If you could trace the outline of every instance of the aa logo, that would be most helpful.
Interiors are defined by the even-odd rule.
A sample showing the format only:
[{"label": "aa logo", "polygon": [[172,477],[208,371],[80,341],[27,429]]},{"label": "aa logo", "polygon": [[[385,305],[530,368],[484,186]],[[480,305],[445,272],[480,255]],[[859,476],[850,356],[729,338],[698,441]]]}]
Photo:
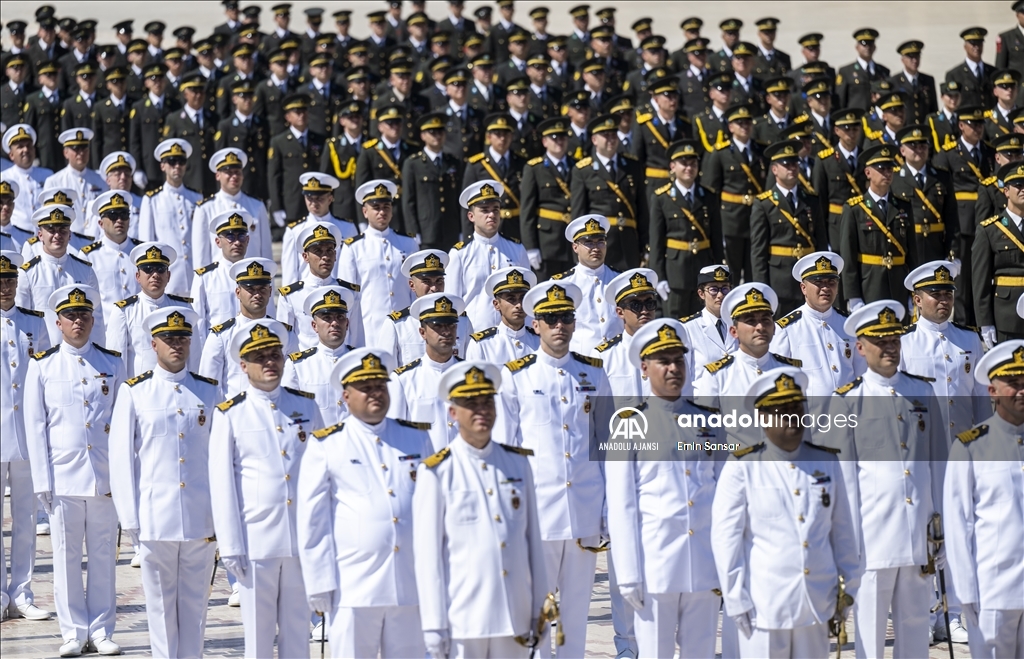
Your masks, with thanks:
[{"label": "aa logo", "polygon": [[645,440],[648,429],[648,422],[643,412],[633,407],[624,407],[618,409],[609,420],[610,440]]}]

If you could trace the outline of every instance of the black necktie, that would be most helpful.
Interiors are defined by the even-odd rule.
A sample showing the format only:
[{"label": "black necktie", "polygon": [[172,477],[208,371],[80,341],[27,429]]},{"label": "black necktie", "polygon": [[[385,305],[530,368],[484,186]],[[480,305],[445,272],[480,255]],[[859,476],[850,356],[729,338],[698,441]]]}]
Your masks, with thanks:
[{"label": "black necktie", "polygon": [[566,178],[566,166],[563,160],[562,162],[557,163],[556,168],[559,174],[560,178]]},{"label": "black necktie", "polygon": [[615,163],[614,159],[610,159],[608,163],[608,167],[607,167],[612,179],[616,178],[615,177]]},{"label": "black necktie", "polygon": [[918,187],[923,189],[924,185],[924,176],[923,174],[919,172],[915,177]]},{"label": "black necktie", "polygon": [[855,170],[856,169],[855,164],[855,160],[853,155],[849,155],[847,159],[847,162],[851,170]]},{"label": "black necktie", "polygon": [[500,175],[503,180],[507,175],[507,164],[506,159],[507,158],[503,157],[498,160],[498,171]]},{"label": "black necktie", "polygon": [[796,210],[797,206],[797,202],[795,192],[791,192],[787,195],[787,199],[792,209]]},{"label": "black necktie", "polygon": [[724,323],[720,317],[716,322],[716,328],[723,342],[724,342],[724,338],[725,334],[724,329]]},{"label": "black necktie", "polygon": [[885,219],[887,215],[887,201],[884,199],[878,199],[877,204],[878,208],[881,219]]}]

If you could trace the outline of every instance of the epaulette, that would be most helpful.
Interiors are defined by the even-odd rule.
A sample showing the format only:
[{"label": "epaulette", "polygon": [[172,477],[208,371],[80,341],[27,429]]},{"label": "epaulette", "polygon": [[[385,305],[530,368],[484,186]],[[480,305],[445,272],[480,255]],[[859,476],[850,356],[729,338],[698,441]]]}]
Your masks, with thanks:
[{"label": "epaulette", "polygon": [[429,468],[434,468],[440,464],[449,457],[451,451],[450,447],[445,447],[440,451],[430,456],[422,461],[422,464]]},{"label": "epaulette", "polygon": [[123,309],[138,302],[139,298],[138,295],[134,295],[125,299],[115,302],[115,306],[119,308]]},{"label": "epaulette", "polygon": [[378,138],[373,138],[363,143],[362,147],[365,148],[371,148],[375,147],[378,142]]},{"label": "epaulette", "polygon": [[837,448],[822,446],[805,441],[804,444],[807,447],[830,453],[834,455],[838,455],[841,451]]},{"label": "epaulette", "polygon": [[294,228],[300,224],[306,221],[307,218],[301,218],[303,219],[294,220],[286,224],[287,228]]},{"label": "epaulette", "polygon": [[210,264],[199,268],[194,271],[199,277],[218,268],[220,264],[219,260]]},{"label": "epaulette", "polygon": [[213,385],[215,386],[219,384],[219,381],[215,379],[200,375],[194,372],[189,371],[189,374],[195,379],[202,382]]},{"label": "epaulette", "polygon": [[[720,412],[720,408],[709,406],[707,406],[695,403],[691,398],[686,401],[692,405],[697,408],[709,412],[716,413]],[[646,400],[644,404],[646,405]]]},{"label": "epaulette", "polygon": [[817,155],[819,158],[824,159],[832,156],[835,152],[834,148],[830,147],[817,152]]},{"label": "epaulette", "polygon": [[796,367],[802,367],[802,361],[794,358],[788,357],[774,353],[770,354],[777,360],[785,364]]},{"label": "epaulette", "polygon": [[957,144],[957,142],[946,142],[942,147],[943,151],[949,151],[956,148]]},{"label": "epaulette", "polygon": [[998,180],[998,176],[994,175],[984,179],[980,183],[983,185],[990,186],[995,184]]},{"label": "epaulette", "polygon": [[583,169],[591,165],[593,161],[592,157],[588,156],[580,160],[576,163],[576,169]]},{"label": "epaulette", "polygon": [[315,346],[303,351],[292,352],[288,356],[293,363],[297,363],[309,357],[317,352],[317,347]]},{"label": "epaulette", "polygon": [[193,299],[189,297],[181,296],[173,294],[168,294],[168,298],[175,301],[189,304],[193,304]]},{"label": "epaulette", "polygon": [[984,220],[980,223],[980,226],[986,227],[998,221],[1000,216],[997,215]]},{"label": "epaulette", "polygon": [[216,405],[217,409],[221,411],[221,412],[225,412],[237,403],[244,401],[247,393],[243,391],[234,397]]},{"label": "epaulette", "polygon": [[735,451],[731,454],[737,458],[742,458],[747,455],[757,452],[765,448],[765,444],[763,442],[751,446],[739,449]]},{"label": "epaulette", "polygon": [[361,288],[360,285],[349,282],[339,278],[335,278],[336,285],[346,288],[355,292],[360,292]]},{"label": "epaulette", "polygon": [[716,151],[720,151],[726,149],[731,145],[731,141],[723,139],[715,144],[714,147]]},{"label": "epaulette", "polygon": [[83,246],[80,251],[85,254],[88,254],[102,247],[102,241],[98,241],[87,245]]},{"label": "epaulette", "polygon": [[492,327],[481,331],[470,334],[470,338],[478,342],[484,339],[488,338],[497,334],[497,327]]},{"label": "epaulette", "polygon": [[649,122],[654,116],[650,113],[642,113],[638,110],[636,113],[636,119],[637,123],[641,124]]},{"label": "epaulette", "polygon": [[485,155],[484,153],[480,153],[470,157],[468,160],[469,163],[475,163],[479,162],[484,159]]},{"label": "epaulette", "polygon": [[343,422],[328,427],[316,430],[312,433],[314,438],[321,440],[339,431],[345,426]]},{"label": "epaulette", "polygon": [[990,119],[993,117],[993,113],[991,109],[983,111],[983,117],[986,118]]},{"label": "epaulette", "polygon": [[395,369],[394,373],[397,375],[400,375],[407,371],[417,367],[422,363],[422,359],[418,358],[406,364]]},{"label": "epaulette", "polygon": [[234,326],[236,322],[236,318],[232,318],[222,323],[211,327],[210,331],[216,334],[219,334],[225,330],[230,328]]},{"label": "epaulette", "polygon": [[988,433],[989,427],[987,424],[983,424],[964,432],[959,433],[955,436],[965,445],[976,440],[982,436]]},{"label": "epaulette", "polygon": [[41,318],[46,316],[44,312],[26,308],[18,306],[17,309],[21,312],[27,315],[35,316]]},{"label": "epaulette", "polygon": [[34,235],[29,238],[26,242],[33,245],[39,242],[39,237]]},{"label": "epaulette", "polygon": [[36,360],[40,360],[53,354],[59,349],[59,344],[58,346],[54,346],[45,351],[40,352],[36,352],[32,354],[32,358]]},{"label": "epaulette", "polygon": [[731,354],[713,362],[707,364],[703,367],[710,373],[713,374],[722,369],[727,367],[733,363],[734,358]]},{"label": "epaulette", "polygon": [[281,387],[286,391],[292,394],[300,396],[306,398],[311,399],[315,399],[315,395],[312,393],[297,389],[289,387]]},{"label": "epaulette", "polygon": [[396,322],[410,315],[410,307],[407,307],[401,310],[391,312],[387,315],[391,320]]},{"label": "epaulette", "polygon": [[980,329],[977,327],[961,323],[955,321],[951,321],[951,324],[960,329],[978,334],[980,335]]},{"label": "epaulette", "polygon": [[637,156],[636,156],[631,153],[625,152],[618,154],[622,157],[628,160],[637,161],[639,161],[638,160]]},{"label": "epaulette", "polygon": [[571,352],[572,357],[577,361],[588,365],[597,368],[603,367],[603,360],[586,356],[580,354],[575,352]]},{"label": "epaulette", "polygon": [[518,359],[507,362],[505,366],[510,372],[514,373],[528,367],[536,362],[536,356],[535,352]]},{"label": "epaulette", "polygon": [[149,379],[153,376],[153,371],[149,370],[135,377],[129,379],[125,381],[129,387],[133,387],[137,384],[141,382],[145,381]]},{"label": "epaulette", "polygon": [[574,268],[572,268],[567,271],[563,273],[556,274],[551,276],[549,279],[558,280],[571,276],[574,272]]},{"label": "epaulette", "polygon": [[849,317],[849,312],[845,310],[841,309],[837,307],[833,307],[833,310],[840,315],[844,317]]},{"label": "epaulette", "polygon": [[674,183],[669,183],[655,190],[656,195],[661,195],[667,193],[672,187]]},{"label": "epaulette", "polygon": [[498,443],[504,450],[521,455],[529,457],[534,455],[534,451],[531,449],[507,445],[506,444]]},{"label": "epaulette", "polygon": [[539,336],[535,330],[530,327],[529,325],[525,325],[527,326],[524,326],[527,332],[528,333],[535,336]]},{"label": "epaulette", "polygon": [[911,324],[905,328],[905,333],[909,334],[910,333],[916,332],[917,327],[917,323],[913,323]]},{"label": "epaulette", "polygon": [[400,419],[395,419],[399,425],[415,429],[422,430],[430,430],[432,425],[430,422],[416,422],[408,420]]},{"label": "epaulette", "polygon": [[680,318],[679,321],[684,324],[688,322],[692,321],[698,318],[703,314],[699,311],[684,318]]},{"label": "epaulette", "polygon": [[900,371],[905,375],[915,379],[921,380],[925,382],[931,383],[935,382],[935,378],[926,376],[913,374],[906,371]]},{"label": "epaulette", "polygon": [[756,195],[758,200],[765,200],[770,198],[773,194],[773,190],[768,190]]},{"label": "epaulette", "polygon": [[543,156],[539,156],[528,161],[527,165],[532,167],[533,166],[537,165],[543,162],[544,158]]},{"label": "epaulette", "polygon": [[862,382],[862,377],[857,377],[852,381],[842,386],[835,390],[835,393],[839,395],[844,395],[860,385]]},{"label": "epaulette", "polygon": [[361,239],[365,237],[365,234],[360,234],[351,237],[344,240],[344,244],[350,245]]},{"label": "epaulette", "polygon": [[203,204],[212,199],[216,196],[216,193],[214,193],[196,203],[197,207]]},{"label": "epaulette", "polygon": [[622,333],[621,333],[609,339],[604,341],[598,345],[594,348],[599,352],[603,352],[622,341]]},{"label": "epaulette", "polygon": [[151,197],[162,191],[163,185],[158,186],[158,187],[151,190],[146,191],[145,195]]},{"label": "epaulette", "polygon": [[501,237],[515,244],[521,244],[521,240],[517,238],[510,236],[503,236]]},{"label": "epaulette", "polygon": [[287,296],[294,292],[301,291],[304,287],[304,281],[300,280],[300,281],[294,283],[286,286],[279,287],[279,291],[282,296]]},{"label": "epaulette", "polygon": [[863,201],[863,195],[857,195],[859,196],[854,196],[850,198],[847,202],[848,205],[852,207],[856,206]]},{"label": "epaulette", "polygon": [[777,325],[781,328],[785,328],[790,324],[802,318],[802,310],[798,309],[785,316],[776,321]]},{"label": "epaulette", "polygon": [[454,250],[461,250],[467,246],[468,244],[472,242],[473,238],[472,236],[464,241],[457,242],[454,246]]},{"label": "epaulette", "polygon": [[121,352],[114,350],[109,349],[99,345],[95,343],[92,343],[93,347],[106,354],[116,357],[121,358]]}]

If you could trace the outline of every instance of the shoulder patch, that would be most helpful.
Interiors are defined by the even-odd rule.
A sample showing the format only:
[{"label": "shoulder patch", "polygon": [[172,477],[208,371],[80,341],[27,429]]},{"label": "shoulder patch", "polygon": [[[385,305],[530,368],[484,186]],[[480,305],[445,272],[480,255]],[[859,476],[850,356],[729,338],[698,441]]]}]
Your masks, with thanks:
[{"label": "shoulder patch", "polygon": [[421,430],[430,430],[432,425],[431,423],[427,422],[417,422],[401,419],[395,419],[396,422],[405,427]]},{"label": "shoulder patch", "polygon": [[89,254],[94,251],[102,247],[102,242],[98,241],[82,247],[80,251],[84,254]]},{"label": "shoulder patch", "polygon": [[802,366],[802,361],[798,359],[793,358],[780,355],[775,353],[771,353],[774,358],[783,363],[791,366],[798,367]]},{"label": "shoulder patch", "polygon": [[199,268],[194,271],[199,277],[218,268],[220,264],[218,261]]},{"label": "shoulder patch", "polygon": [[317,352],[317,347],[315,346],[303,351],[292,352],[288,356],[293,363],[297,363],[309,357]]},{"label": "shoulder patch", "polygon": [[210,331],[216,334],[219,334],[225,330],[230,328],[234,326],[236,322],[236,318],[232,318],[222,323],[211,327]]},{"label": "shoulder patch", "polygon": [[410,315],[410,307],[407,307],[401,310],[391,312],[387,315],[391,320],[396,322]]},{"label": "shoulder patch", "polygon": [[122,354],[118,351],[109,349],[95,343],[91,343],[95,348],[104,353],[112,356],[120,358]]},{"label": "shoulder patch", "polygon": [[965,445],[970,443],[987,434],[989,429],[988,424],[983,424],[969,430],[956,435],[959,440]]},{"label": "shoulder patch", "polygon": [[245,400],[246,392],[243,391],[234,397],[230,399],[216,405],[217,409],[223,412],[227,412],[232,406]]},{"label": "shoulder patch", "polygon": [[44,312],[26,308],[20,306],[16,308],[22,313],[41,318],[46,316]]},{"label": "shoulder patch", "polygon": [[850,198],[847,202],[848,205],[852,207],[856,206],[863,201],[863,195],[857,195],[859,196],[854,196]]},{"label": "shoulder patch", "polygon": [[343,422],[328,427],[316,430],[312,433],[314,438],[321,440],[339,431],[345,426]]},{"label": "shoulder patch", "polygon": [[811,448],[830,453],[834,455],[838,455],[841,451],[837,448],[821,446],[810,442],[805,441],[804,445]]},{"label": "shoulder patch", "polygon": [[350,245],[361,239],[365,237],[365,234],[359,234],[348,238],[344,240],[344,244]]},{"label": "shoulder patch", "polygon": [[422,464],[429,468],[433,468],[437,466],[450,456],[451,451],[450,447],[445,447],[440,451],[430,456],[422,461]]},{"label": "shoulder patch", "polygon": [[316,396],[312,393],[289,387],[283,387],[283,389],[292,394],[300,396],[304,398],[312,399]]},{"label": "shoulder patch", "polygon": [[473,239],[471,235],[467,240],[458,242],[454,246],[454,250],[460,250],[467,246]]},{"label": "shoulder patch", "polygon": [[513,373],[528,367],[536,362],[536,354],[531,353],[531,354],[524,357],[506,363],[505,366],[507,368]]},{"label": "shoulder patch", "polygon": [[567,271],[562,273],[556,274],[551,276],[551,279],[558,280],[569,277],[573,274],[575,269],[572,268]]},{"label": "shoulder patch", "polygon": [[302,290],[304,287],[304,281],[300,280],[292,284],[280,287],[279,290],[280,294],[284,296],[288,296],[292,293]]},{"label": "shoulder patch", "polygon": [[193,299],[189,297],[181,296],[173,294],[168,294],[168,298],[172,299],[172,300],[189,304],[193,303]]},{"label": "shoulder patch", "polygon": [[980,329],[977,327],[968,325],[951,320],[951,324],[960,329],[978,334],[980,337]]},{"label": "shoulder patch", "polygon": [[146,196],[151,197],[157,194],[162,191],[163,185],[161,185],[156,188],[151,190],[146,191]]},{"label": "shoulder patch", "polygon": [[819,158],[824,159],[832,156],[835,152],[834,148],[830,147],[817,152],[817,155]]},{"label": "shoulder patch", "polygon": [[662,195],[668,192],[672,187],[674,183],[669,183],[655,190],[655,195]]},{"label": "shoulder patch", "polygon": [[213,385],[218,385],[219,381],[215,379],[200,375],[194,372],[189,371],[189,374],[195,379],[202,382]]},{"label": "shoulder patch", "polygon": [[702,315],[702,312],[697,312],[689,316],[679,319],[681,323],[685,324],[698,318]]},{"label": "shoulder patch", "polygon": [[980,223],[981,226],[986,227],[998,221],[1000,216],[997,215],[984,220]]},{"label": "shoulder patch", "polygon": [[723,138],[723,139],[715,144],[714,147],[716,151],[721,151],[730,147],[731,145],[731,141],[727,140]]},{"label": "shoulder patch", "polygon": [[603,342],[598,345],[595,349],[599,352],[604,352],[613,346],[620,343],[622,340],[623,336],[621,333]]},{"label": "shoulder patch", "polygon": [[479,162],[484,159],[485,155],[484,153],[480,153],[469,157],[468,162],[471,163],[475,163]]},{"label": "shoulder patch", "polygon": [[839,395],[844,395],[860,385],[862,382],[862,377],[857,377],[852,381],[842,386],[835,390],[835,393]]},{"label": "shoulder patch", "polygon": [[123,309],[129,306],[133,305],[138,302],[139,298],[138,295],[134,295],[125,299],[115,302],[115,306],[119,308]]},{"label": "shoulder patch", "polygon": [[998,180],[998,176],[994,175],[984,179],[980,183],[986,186],[991,186],[995,184]]},{"label": "shoulder patch", "polygon": [[355,292],[360,292],[361,288],[360,285],[349,282],[345,280],[339,278],[335,278],[336,284],[342,287],[346,288]]},{"label": "shoulder patch", "polygon": [[125,381],[129,387],[133,387],[137,384],[141,382],[145,381],[149,379],[153,376],[153,371],[149,370],[135,377],[129,379]]},{"label": "shoulder patch", "polygon": [[59,348],[59,344],[58,346],[54,346],[45,351],[33,353],[32,358],[36,360],[40,360],[45,358],[55,353]]},{"label": "shoulder patch", "polygon": [[710,373],[713,374],[722,369],[727,367],[733,363],[734,359],[733,355],[728,355],[713,362],[707,364],[703,367]]},{"label": "shoulder patch", "polygon": [[529,457],[534,455],[534,451],[530,449],[519,447],[512,446],[500,443],[497,444],[506,451]]},{"label": "shoulder patch", "polygon": [[37,264],[41,261],[41,256],[36,256],[31,259],[23,264],[20,268],[24,271],[27,271]]},{"label": "shoulder patch", "polygon": [[408,371],[417,367],[422,364],[422,359],[418,358],[406,364],[395,369],[394,373],[397,375],[400,375]]},{"label": "shoulder patch", "polygon": [[900,371],[905,375],[912,378],[924,381],[930,383],[935,382],[935,378],[926,376],[913,374],[906,371]]},{"label": "shoulder patch", "polygon": [[376,146],[378,142],[378,138],[375,138],[368,140],[362,144],[363,149],[364,148],[372,148]]},{"label": "shoulder patch", "polygon": [[86,265],[91,268],[92,267],[92,263],[88,261],[78,257],[72,253],[68,252],[68,256],[75,261],[84,265]]},{"label": "shoulder patch", "polygon": [[478,342],[482,340],[497,335],[497,327],[492,327],[481,331],[470,334],[470,338]]},{"label": "shoulder patch", "polygon": [[575,167],[578,169],[584,169],[592,164],[593,160],[592,157],[587,156],[576,163]]},{"label": "shoulder patch", "polygon": [[942,147],[943,151],[949,151],[956,148],[958,142],[952,141],[949,142],[946,142]]},{"label": "shoulder patch", "polygon": [[603,360],[586,356],[580,354],[575,352],[571,352],[572,357],[577,361],[588,365],[594,367],[599,368],[603,366]]},{"label": "shoulder patch", "polygon": [[529,166],[535,166],[543,162],[544,158],[543,156],[539,156],[530,160],[525,163]]},{"label": "shoulder patch", "polygon": [[781,328],[785,328],[790,324],[799,320],[802,318],[802,311],[798,309],[785,316],[776,321],[777,325]]},{"label": "shoulder patch", "polygon": [[773,194],[773,190],[767,190],[761,193],[756,196],[758,200],[765,200],[770,198]]},{"label": "shoulder patch", "polygon": [[197,206],[199,206],[216,197],[216,193],[215,193],[197,202]]},{"label": "shoulder patch", "polygon": [[765,448],[765,444],[763,442],[757,444],[734,451],[732,455],[738,458],[742,458],[747,455],[757,452]]}]

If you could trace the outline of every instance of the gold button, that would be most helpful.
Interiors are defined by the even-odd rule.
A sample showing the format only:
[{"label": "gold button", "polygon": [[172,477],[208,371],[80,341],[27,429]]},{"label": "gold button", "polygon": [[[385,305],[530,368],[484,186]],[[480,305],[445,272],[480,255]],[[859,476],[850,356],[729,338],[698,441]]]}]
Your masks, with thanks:
[{"label": "gold button", "polygon": [[81,384],[85,385],[86,383],[87,385],[87,381],[84,377],[81,381]]},{"label": "gold button", "polygon": [[87,429],[91,428],[91,423],[86,421],[85,426]]},{"label": "gold button", "polygon": [[571,481],[567,481],[566,483],[566,487],[570,487],[571,485]]},{"label": "gold button", "polygon": [[568,430],[568,428],[569,428],[567,424],[563,424],[562,429],[564,430]]},{"label": "gold button", "polygon": [[912,504],[912,499],[909,497],[906,498],[906,503],[908,504]]},{"label": "gold button", "polygon": [[501,519],[500,515],[495,515],[494,517],[495,521],[500,522],[501,520]]},{"label": "gold button", "polygon": [[394,552],[396,552],[396,554],[399,550],[399,548],[396,544],[396,546],[394,546]]},{"label": "gold button", "polygon": [[790,469],[795,469],[795,465],[792,463],[790,463],[789,466]]},{"label": "gold button", "polygon": [[90,450],[92,449],[92,445],[91,444],[87,444],[87,449]]},{"label": "gold button", "polygon": [[562,403],[566,403],[567,402],[567,398],[564,396],[563,395],[560,399]]},{"label": "gold button", "polygon": [[560,375],[564,375],[564,370],[560,369],[558,369],[557,373]]},{"label": "gold button", "polygon": [[184,435],[184,433],[180,432],[178,434],[178,438],[181,439],[183,439]]},{"label": "gold button", "polygon": [[291,499],[287,499],[286,502],[287,505],[292,505],[292,501]]},{"label": "gold button", "polygon": [[487,470],[487,464],[485,463],[481,463],[481,466],[482,470]]},{"label": "gold button", "polygon": [[687,500],[689,501],[687,503],[689,507],[692,507],[694,504],[695,503],[691,500]]},{"label": "gold button", "polygon": [[800,522],[804,522],[804,517],[802,514],[798,516],[798,521]]},{"label": "gold button", "polygon": [[800,494],[800,489],[796,489],[795,491],[794,489],[794,494],[797,496],[801,495]]},{"label": "gold button", "polygon": [[492,488],[488,488],[486,491],[488,495],[493,495],[493,490]]},{"label": "gold button", "polygon": [[393,517],[392,519],[393,523],[398,523],[398,519],[397,517]]},{"label": "gold button", "polygon": [[270,407],[272,410],[276,410],[277,408],[276,404],[274,403],[270,403]]},{"label": "gold button", "polygon": [[804,574],[807,575],[811,572],[810,571],[809,568],[804,568]]},{"label": "gold button", "polygon": [[685,475],[689,476],[691,472],[690,473],[690,469],[686,469],[684,473],[685,473]]},{"label": "gold button", "polygon": [[83,403],[84,406],[89,406],[89,402],[88,400],[84,400]]},{"label": "gold button", "polygon": [[503,577],[507,576],[508,573],[507,570],[502,569],[502,575]]},{"label": "gold button", "polygon": [[566,453],[564,454],[566,458],[570,458],[571,456],[572,455],[568,452],[564,452]]},{"label": "gold button", "polygon": [[13,410],[16,411],[19,409],[19,405],[15,404],[13,407]]},{"label": "gold button", "polygon": [[387,470],[387,465],[383,463],[379,466],[381,466],[382,470]]},{"label": "gold button", "polygon": [[834,372],[838,372],[838,370],[837,366],[833,365],[831,367]]},{"label": "gold button", "polygon": [[387,492],[389,495],[393,495],[394,494],[393,489],[388,488]]},{"label": "gold button", "polygon": [[277,427],[276,425],[276,431],[279,432],[283,432],[282,426],[278,425]]},{"label": "gold button", "polygon": [[904,470],[904,475],[907,476],[911,475],[910,474],[909,468]]},{"label": "gold button", "polygon": [[383,442],[382,441],[380,437],[375,437],[375,442],[379,444]]},{"label": "gold button", "polygon": [[902,415],[900,414],[897,415],[897,420],[902,421],[903,419]]},{"label": "gold button", "polygon": [[694,533],[693,529],[689,529],[687,534],[691,536],[695,534]]},{"label": "gold button", "polygon": [[802,544],[804,548],[808,548],[809,546],[809,545],[808,541],[804,540]]},{"label": "gold button", "polygon": [[907,449],[907,445],[905,442],[901,442],[900,444],[901,448]]},{"label": "gold button", "polygon": [[281,455],[283,456],[287,456],[287,451],[285,450],[281,450]]},{"label": "gold button", "polygon": [[185,483],[183,482],[180,483],[180,488],[185,488]]},{"label": "gold button", "polygon": [[185,461],[186,460],[182,457],[179,458],[179,463],[184,463]]},{"label": "gold button", "polygon": [[503,540],[500,544],[500,548],[506,548],[506,544]]},{"label": "gold button", "polygon": [[181,415],[183,414],[183,410],[180,408],[177,409],[177,414]]}]

